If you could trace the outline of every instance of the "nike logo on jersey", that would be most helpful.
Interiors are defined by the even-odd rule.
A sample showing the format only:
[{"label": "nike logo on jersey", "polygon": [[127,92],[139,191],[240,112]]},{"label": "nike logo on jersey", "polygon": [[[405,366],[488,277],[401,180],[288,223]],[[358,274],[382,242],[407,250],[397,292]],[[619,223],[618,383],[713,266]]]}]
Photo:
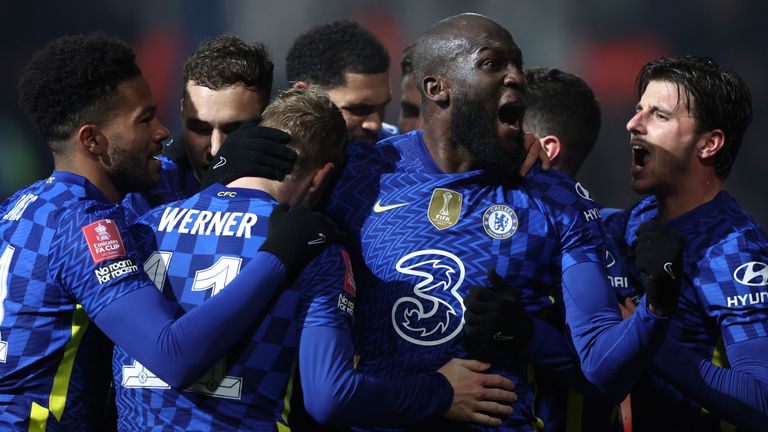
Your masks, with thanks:
[{"label": "nike logo on jersey", "polygon": [[226,158],[222,157],[219,157],[219,161],[214,165],[213,169],[216,169],[220,167],[225,165],[227,162]]},{"label": "nike logo on jersey", "polygon": [[494,334],[493,339],[497,341],[511,341],[515,339],[515,337],[513,336],[505,336],[500,332],[498,332]]},{"label": "nike logo on jersey", "polygon": [[403,203],[388,205],[381,205],[381,200],[380,200],[375,203],[373,210],[376,213],[380,213],[395,209],[401,207],[411,204],[409,203]]},{"label": "nike logo on jersey", "polygon": [[671,262],[666,262],[663,267],[665,271],[672,279],[676,279],[676,277],[673,271]]},{"label": "nike logo on jersey", "polygon": [[319,232],[319,236],[317,239],[309,241],[307,244],[310,245],[322,244],[326,242],[326,237],[324,234],[320,233]]}]

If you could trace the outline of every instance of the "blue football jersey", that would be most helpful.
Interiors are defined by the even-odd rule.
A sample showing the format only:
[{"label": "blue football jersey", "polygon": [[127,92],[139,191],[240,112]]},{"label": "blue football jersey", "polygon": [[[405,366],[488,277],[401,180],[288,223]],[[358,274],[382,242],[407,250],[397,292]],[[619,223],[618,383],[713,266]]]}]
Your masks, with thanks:
[{"label": "blue football jersey", "polygon": [[[562,173],[544,173],[537,169],[518,184],[504,186],[484,171],[449,174],[442,173],[432,159],[422,139],[422,131],[414,131],[370,146],[362,145],[351,146],[347,165],[327,204],[327,211],[351,236],[350,250],[359,286],[355,339],[360,358],[358,370],[367,375],[383,377],[404,377],[435,371],[453,357],[487,360],[485,353],[466,347],[463,338],[463,299],[471,285],[487,285],[487,270],[493,268],[518,290],[528,312],[541,313],[552,308],[563,272],[574,264],[587,262],[605,265],[604,236],[599,210],[578,185]],[[502,428],[486,428],[490,430],[531,430],[538,421],[533,410],[534,387],[528,380],[528,364],[514,358],[494,358],[492,370],[514,380],[518,397],[512,416],[506,419]],[[447,431],[452,427],[485,430],[477,425],[448,425],[430,425]]]},{"label": "blue football jersey", "polygon": [[134,246],[126,231],[125,216],[121,207],[108,201],[98,189],[81,176],[64,172],[54,172],[51,176],[17,192],[5,205],[0,220],[0,430],[104,430],[103,419],[109,386],[109,358],[112,344],[92,323],[88,316],[94,316],[110,303],[149,282],[131,256]]},{"label": "blue football jersey", "polygon": [[[116,348],[113,362],[120,430],[290,430],[287,422],[300,330],[310,326],[329,326],[347,329],[354,307],[354,284],[349,256],[339,245],[333,245],[307,265],[290,287],[271,299],[265,298],[271,305],[265,317],[254,331],[252,337],[242,340],[234,349],[195,384],[186,389],[172,389],[120,349]],[[155,245],[156,249],[148,252],[142,266],[166,297],[178,307],[179,313],[190,310],[213,297],[229,283],[257,252],[267,233],[268,218],[276,201],[265,192],[249,189],[227,188],[216,184],[190,198],[157,208],[144,216],[132,229],[137,238],[151,238],[145,243]]]},{"label": "blue football jersey", "polygon": [[[768,336],[768,239],[763,231],[740,207],[730,194],[722,190],[714,199],[666,223],[682,236],[685,244],[683,268],[683,286],[670,333],[675,335],[684,347],[722,367],[730,367],[726,352],[730,345],[752,339]],[[640,202],[628,212],[609,219],[608,225],[611,235],[624,242],[627,249],[631,249],[637,240],[636,231],[642,223],[657,216],[656,197],[650,196]],[[662,392],[670,397],[657,393],[649,396],[654,404],[664,406],[676,413],[677,418],[695,418],[687,423],[693,425],[702,412],[698,407],[671,392]],[[638,271],[629,255],[628,268],[630,275],[637,277]],[[719,429],[719,422],[714,420],[715,427]]]},{"label": "blue football jersey", "polygon": [[131,218],[129,222],[134,222],[154,207],[190,197],[199,191],[200,185],[194,174],[193,170],[186,165],[177,163],[165,156],[159,156],[158,159],[161,163],[161,179],[159,185],[147,192],[135,192],[127,194],[121,204],[126,210],[127,215]]},{"label": "blue football jersey", "polygon": [[[612,432],[618,429],[618,405],[593,397],[585,396],[569,387],[562,379],[550,376],[546,368],[534,368],[536,384],[535,412],[543,422],[542,432],[554,432],[559,431],[572,432],[579,431]],[[616,294],[617,302],[622,302],[629,297],[636,306],[639,302],[641,295],[634,288],[628,276],[620,243],[607,236],[605,240],[605,263],[608,279]],[[561,298],[556,298],[556,309],[540,317],[561,329],[565,328],[565,312]],[[605,218],[622,210],[604,207],[597,204],[600,209],[601,218]],[[585,199],[592,200],[591,194],[577,183],[577,192]]]}]

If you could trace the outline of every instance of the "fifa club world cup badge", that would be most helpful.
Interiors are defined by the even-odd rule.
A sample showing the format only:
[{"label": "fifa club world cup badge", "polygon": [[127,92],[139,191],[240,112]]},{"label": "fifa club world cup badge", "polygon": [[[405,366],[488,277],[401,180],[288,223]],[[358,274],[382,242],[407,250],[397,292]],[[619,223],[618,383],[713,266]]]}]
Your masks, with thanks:
[{"label": "fifa club world cup badge", "polygon": [[428,218],[432,225],[439,230],[443,230],[452,227],[458,222],[462,207],[462,194],[448,189],[436,188],[433,192],[428,208]]},{"label": "fifa club world cup badge", "polygon": [[501,204],[490,206],[485,212],[482,219],[483,226],[487,234],[491,237],[498,240],[503,240],[511,237],[516,232],[518,225],[518,218],[513,209],[508,206]]},{"label": "fifa club world cup badge", "polygon": [[82,228],[89,250],[95,263],[119,257],[125,256],[125,247],[118,228],[115,222],[109,219],[103,219],[88,225]]}]

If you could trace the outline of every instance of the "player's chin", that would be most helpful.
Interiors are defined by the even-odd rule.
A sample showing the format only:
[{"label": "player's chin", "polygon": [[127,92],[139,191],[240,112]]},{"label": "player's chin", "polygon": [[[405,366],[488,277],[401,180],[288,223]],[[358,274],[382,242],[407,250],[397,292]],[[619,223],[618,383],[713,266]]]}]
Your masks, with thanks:
[{"label": "player's chin", "polygon": [[161,177],[161,169],[162,165],[160,161],[156,159],[151,159],[148,163],[146,171],[144,174],[142,183],[146,184],[149,189],[156,187],[160,183]]},{"label": "player's chin", "polygon": [[650,181],[646,178],[639,176],[633,175],[631,186],[634,192],[644,195],[648,194],[653,193],[653,186]]},{"label": "player's chin", "polygon": [[349,142],[361,142],[376,143],[378,140],[378,134],[359,132],[361,133],[352,134],[348,135]]},{"label": "player's chin", "polygon": [[519,125],[497,122],[496,133],[502,146],[506,151],[511,152],[520,151],[520,147],[524,145],[524,134]]}]

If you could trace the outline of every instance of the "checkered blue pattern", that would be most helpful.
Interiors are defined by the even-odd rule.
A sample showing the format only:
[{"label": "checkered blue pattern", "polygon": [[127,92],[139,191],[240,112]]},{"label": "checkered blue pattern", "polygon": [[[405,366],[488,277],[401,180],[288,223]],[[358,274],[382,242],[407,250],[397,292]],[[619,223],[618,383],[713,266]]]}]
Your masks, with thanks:
[{"label": "checkered blue pattern", "polygon": [[[124,385],[126,377],[125,367],[134,367],[134,360],[118,347],[113,360],[120,430],[264,430],[276,430],[278,423],[286,425],[287,409],[284,405],[285,395],[293,390],[288,386],[296,364],[298,340],[301,328],[311,325],[322,325],[348,329],[350,316],[336,307],[343,290],[345,267],[340,246],[332,246],[308,265],[290,288],[285,290],[275,300],[263,299],[273,303],[250,339],[245,340],[229,352],[213,378],[208,374],[202,381],[240,389],[239,394],[229,393],[212,396],[193,391]],[[188,199],[157,208],[143,217],[133,229],[151,237],[149,244],[155,243],[155,250],[172,252],[163,291],[167,298],[178,305],[180,312],[190,310],[212,296],[211,289],[193,290],[196,272],[213,267],[221,258],[242,259],[241,268],[256,254],[266,235],[268,218],[276,202],[264,192],[245,189],[227,189],[220,185],[215,185]],[[251,231],[251,237],[221,236],[159,231],[162,215],[172,208],[217,212],[238,212],[255,214],[258,219]],[[140,378],[148,383],[147,375]]]},{"label": "checkered blue pattern", "polygon": [[[670,222],[670,226],[683,236],[685,242],[684,271],[685,275],[684,286],[678,306],[677,318],[682,327],[684,345],[707,358],[711,358],[718,340],[721,336],[726,346],[749,339],[768,336],[768,270],[761,272],[768,263],[768,240],[762,230],[740,207],[729,193],[722,191],[711,201]],[[623,240],[631,247],[636,241],[635,233],[640,224],[656,216],[656,201],[654,197],[648,197],[639,203],[624,217],[609,221],[612,236],[623,229]],[[746,271],[751,269],[755,272],[750,279]],[[636,273],[634,266],[630,261],[630,272]]]},{"label": "checkered blue pattern", "polygon": [[[544,173],[536,170],[518,186],[501,186],[485,172],[475,171],[459,174],[441,174],[428,154],[419,132],[412,132],[369,146],[358,144],[351,146],[347,167],[331,196],[327,211],[351,236],[350,247],[358,281],[356,346],[361,356],[359,369],[362,373],[383,377],[401,377],[435,371],[452,357],[477,358],[477,353],[468,353],[462,340],[463,298],[471,285],[487,285],[486,270],[493,268],[517,288],[529,312],[536,313],[552,307],[550,295],[560,284],[561,272],[577,262],[603,262],[603,227],[595,217],[594,203],[577,195],[574,181],[556,172]],[[535,418],[532,408],[534,391],[527,379],[527,365],[513,360],[494,361],[498,372],[508,376],[515,382],[518,399],[514,413],[500,430],[529,430]],[[463,201],[457,223],[440,231],[428,220],[428,209],[433,192],[437,187],[460,193]],[[483,225],[483,215],[490,206],[504,204],[514,210],[518,223],[514,236],[498,241],[487,234]]]},{"label": "checkered blue pattern", "polygon": [[161,205],[188,198],[198,192],[200,188],[200,183],[196,178],[193,170],[186,166],[179,165],[165,156],[158,156],[161,163],[161,180],[158,186],[147,192],[127,194],[121,203],[129,218],[129,222],[133,222],[152,209]]},{"label": "checkered blue pattern", "polygon": [[[104,195],[82,177],[70,173],[54,172],[50,178],[39,181],[15,194],[6,204],[0,220],[0,253],[10,254],[7,271],[2,273],[6,288],[0,332],[0,340],[6,342],[4,360],[0,366],[0,428],[27,429],[33,402],[48,409],[54,378],[66,388],[66,402],[60,421],[50,414],[47,423],[48,429],[95,430],[103,412],[109,380],[104,380],[112,344],[76,309],[79,303],[90,317],[116,299],[148,282],[145,275],[139,273],[127,274],[100,284],[94,270],[124,257],[95,264],[81,228],[99,220],[110,219],[119,229],[127,252],[134,248],[125,229],[124,215],[120,207],[107,201]],[[57,374],[66,346],[70,342],[76,354],[71,372],[63,370]],[[73,341],[73,320],[80,316],[83,337],[78,344]]]},{"label": "checkered blue pattern", "polygon": [[[685,242],[682,289],[670,331],[686,347],[707,360],[723,355],[723,367],[730,367],[725,350],[733,343],[768,336],[768,240],[760,228],[740,207],[730,194],[722,190],[714,199],[667,223],[681,235]],[[639,404],[646,410],[674,412],[678,424],[694,425],[705,421],[698,406],[691,406],[689,399],[677,396],[677,391],[658,377],[654,377],[655,388],[634,392],[633,404]],[[651,196],[640,202],[630,210],[607,219],[607,227],[611,236],[619,240],[624,250],[631,250],[637,240],[636,231],[641,224],[657,216],[657,201]],[[628,268],[631,277],[636,278],[638,271],[629,255]],[[708,420],[718,425],[717,417]]]},{"label": "checkered blue pattern", "polygon": [[[626,298],[631,298],[637,304],[642,296],[642,292],[638,290],[632,278],[630,276],[624,258],[627,254],[623,247],[623,242],[617,242],[611,235],[607,235],[605,240],[606,244],[606,271],[609,277],[610,282],[616,293],[617,299],[621,302]],[[622,210],[602,207],[601,210],[601,216],[606,220],[615,214],[622,213]]]}]

